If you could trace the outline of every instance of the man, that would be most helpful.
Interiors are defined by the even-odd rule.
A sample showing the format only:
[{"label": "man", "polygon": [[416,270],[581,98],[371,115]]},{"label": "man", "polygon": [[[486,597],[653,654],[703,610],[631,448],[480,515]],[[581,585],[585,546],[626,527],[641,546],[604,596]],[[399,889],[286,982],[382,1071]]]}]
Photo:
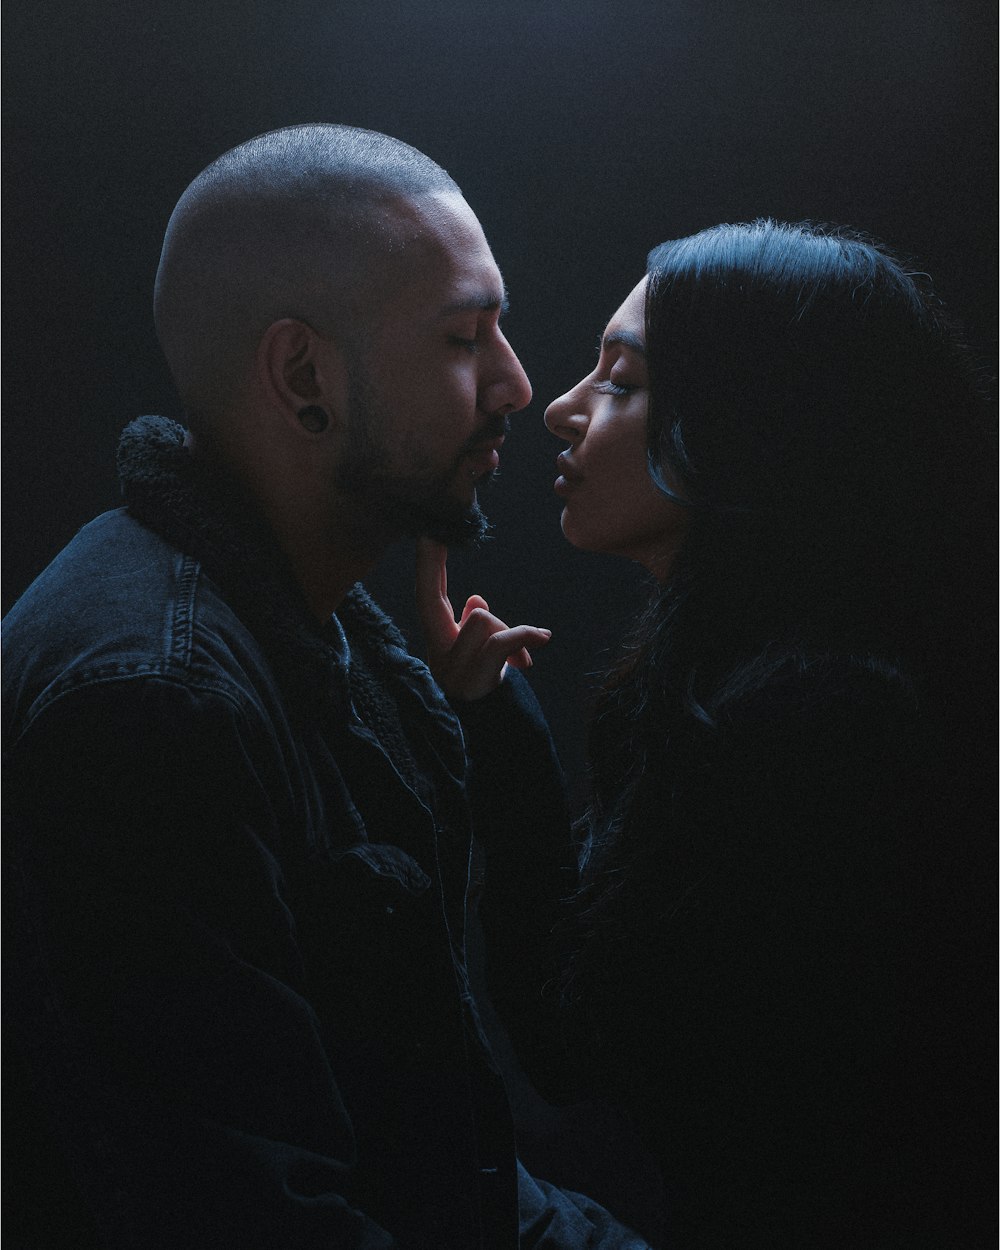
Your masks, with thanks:
[{"label": "man", "polygon": [[[508,1105],[469,991],[464,952],[471,816],[462,737],[452,710],[393,627],[355,583],[405,534],[463,543],[484,530],[475,489],[495,469],[508,415],[528,404],[530,385],[499,327],[504,285],[479,224],[449,176],[422,154],[388,137],[342,127],[309,125],[263,135],[220,157],[183,194],[167,230],[154,296],[157,331],[187,413],[187,428],[147,416],[126,429],[118,456],[126,506],[88,524],[18,602],[6,621],[5,712],[11,873],[15,880],[8,993],[32,1102],[52,1132],[36,1155],[38,1216],[75,1186],[61,1223],[75,1247],[455,1247],[517,1246],[562,1247],[639,1245],[593,1203],[533,1181],[516,1165]],[[454,633],[523,665],[548,633],[525,625],[509,630],[479,606]]]}]

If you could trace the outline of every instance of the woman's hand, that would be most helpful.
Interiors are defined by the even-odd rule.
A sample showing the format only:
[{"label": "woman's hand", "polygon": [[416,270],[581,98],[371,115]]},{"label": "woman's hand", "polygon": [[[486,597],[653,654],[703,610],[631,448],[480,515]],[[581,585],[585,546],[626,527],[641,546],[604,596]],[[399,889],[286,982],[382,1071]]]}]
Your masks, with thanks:
[{"label": "woman's hand", "polygon": [[429,668],[448,698],[467,701],[478,699],[493,691],[501,682],[507,664],[524,670],[532,664],[529,650],[545,645],[551,637],[551,631],[527,625],[510,627],[490,612],[487,602],[478,595],[469,596],[458,622],[447,592],[446,547],[423,537],[417,544],[416,582],[417,607],[426,638]]}]

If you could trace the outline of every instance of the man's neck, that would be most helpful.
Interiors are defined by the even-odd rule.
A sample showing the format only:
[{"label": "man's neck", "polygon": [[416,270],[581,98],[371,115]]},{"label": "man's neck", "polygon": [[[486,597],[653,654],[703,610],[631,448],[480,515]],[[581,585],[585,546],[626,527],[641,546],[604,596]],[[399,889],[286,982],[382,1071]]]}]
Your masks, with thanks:
[{"label": "man's neck", "polygon": [[351,588],[371,572],[381,557],[383,549],[365,551],[339,541],[332,541],[329,535],[315,532],[312,528],[301,524],[300,518],[283,516],[279,513],[267,516],[277,539],[288,559],[294,576],[315,618],[325,622],[337,609]]},{"label": "man's neck", "polygon": [[329,514],[329,500],[324,500],[324,508],[312,503],[308,483],[301,483],[293,472],[283,473],[275,460],[269,461],[267,476],[239,464],[239,457],[190,431],[184,440],[189,453],[206,463],[217,462],[227,473],[235,475],[259,507],[284,555],[315,619],[326,622],[353,586],[374,568],[394,536],[372,532],[372,527],[359,527],[356,508],[345,508],[341,524]]}]

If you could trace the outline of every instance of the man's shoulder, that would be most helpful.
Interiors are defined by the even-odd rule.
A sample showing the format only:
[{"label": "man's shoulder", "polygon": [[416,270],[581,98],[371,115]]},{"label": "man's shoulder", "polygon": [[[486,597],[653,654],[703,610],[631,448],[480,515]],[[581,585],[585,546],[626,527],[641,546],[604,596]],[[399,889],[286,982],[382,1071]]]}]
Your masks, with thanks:
[{"label": "man's shoulder", "polygon": [[77,689],[138,679],[161,679],[238,696],[246,657],[256,651],[253,638],[196,560],[170,544],[123,509],[104,513],[82,528],[17,601],[4,620],[4,664],[3,687],[5,736],[14,733],[53,701]]}]

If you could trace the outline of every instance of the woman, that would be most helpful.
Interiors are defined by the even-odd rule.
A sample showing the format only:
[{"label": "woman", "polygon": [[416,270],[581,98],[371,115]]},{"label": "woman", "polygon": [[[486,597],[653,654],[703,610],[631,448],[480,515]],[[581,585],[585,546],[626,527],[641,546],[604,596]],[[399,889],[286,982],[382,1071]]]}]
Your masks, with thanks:
[{"label": "woman", "polygon": [[[993,668],[984,641],[988,591],[985,526],[991,491],[978,388],[967,360],[921,275],[908,272],[879,246],[849,234],[761,221],[717,228],[655,248],[645,276],[608,324],[595,370],[547,409],[546,425],[569,445],[558,459],[563,534],[576,546],[638,560],[656,579],[652,600],[603,685],[590,738],[592,793],[578,885],[558,924],[559,969],[544,992],[555,1026],[514,1008],[508,1015],[529,1071],[544,1091],[600,1093],[624,1103],[661,1163],[667,1189],[667,1244],[681,1246],[977,1246],[988,1230],[984,1049],[994,1018],[980,979],[989,966],[986,767]],[[503,648],[503,626],[480,621],[463,647],[468,658]]]}]

